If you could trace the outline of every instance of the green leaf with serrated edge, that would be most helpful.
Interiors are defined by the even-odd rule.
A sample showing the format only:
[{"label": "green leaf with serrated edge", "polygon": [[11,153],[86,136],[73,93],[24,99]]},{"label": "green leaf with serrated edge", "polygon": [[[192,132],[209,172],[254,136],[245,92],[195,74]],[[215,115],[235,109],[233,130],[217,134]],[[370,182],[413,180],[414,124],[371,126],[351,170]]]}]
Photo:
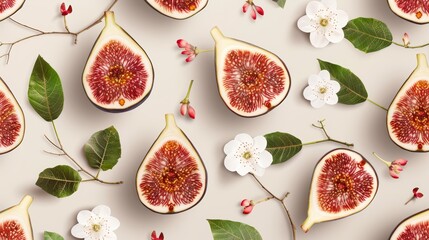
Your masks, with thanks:
[{"label": "green leaf with serrated edge", "polygon": [[56,233],[52,232],[45,231],[44,234],[44,240],[64,240],[64,238],[60,235]]},{"label": "green leaf with serrated edge", "polygon": [[208,219],[214,240],[262,240],[261,236],[255,228],[243,223],[226,220],[214,220]]},{"label": "green leaf with serrated edge", "polygon": [[282,163],[288,160],[297,154],[302,148],[302,144],[301,140],[292,135],[287,133],[278,132],[274,132],[264,135],[267,141],[267,145],[266,150],[272,154],[273,160],[272,164],[277,164]]},{"label": "green leaf with serrated edge", "polygon": [[277,2],[278,6],[282,7],[283,8],[284,8],[286,1],[287,0],[272,0],[276,2]]},{"label": "green leaf with serrated edge", "polygon": [[393,40],[392,35],[389,29],[386,24],[376,19],[370,18],[364,18],[360,17],[355,19],[350,20],[347,25],[343,28],[345,37],[348,40],[354,45],[354,47],[366,53],[378,51],[387,47],[391,45]]},{"label": "green leaf with serrated edge", "polygon": [[352,105],[361,103],[367,101],[368,94],[362,81],[353,73],[350,70],[338,65],[323,61],[318,59],[321,70],[326,70],[330,73],[331,77],[339,82],[341,87],[340,91],[337,93],[338,97],[338,102],[343,104]]},{"label": "green leaf with serrated edge", "polygon": [[84,146],[84,150],[86,158],[89,164],[92,168],[101,169],[104,171],[111,169],[116,165],[121,155],[121,147],[119,135],[116,129],[112,126],[104,130],[100,131],[93,134]]},{"label": "green leaf with serrated edge", "polygon": [[69,166],[65,165],[60,165],[53,168],[49,168],[40,173],[36,185],[38,186],[48,193],[59,198],[67,197],[77,191],[79,185],[82,180],[78,172]]},{"label": "green leaf with serrated edge", "polygon": [[44,120],[48,121],[52,121],[59,117],[63,109],[64,99],[62,86],[60,78],[55,70],[39,55],[36,61],[31,75],[30,80],[28,91],[28,98],[30,103],[33,108]]}]

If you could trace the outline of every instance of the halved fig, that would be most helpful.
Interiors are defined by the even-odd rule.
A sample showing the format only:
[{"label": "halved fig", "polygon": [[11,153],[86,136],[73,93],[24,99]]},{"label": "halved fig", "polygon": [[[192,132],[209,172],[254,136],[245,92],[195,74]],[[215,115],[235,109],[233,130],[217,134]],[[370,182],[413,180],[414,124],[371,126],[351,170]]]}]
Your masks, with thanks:
[{"label": "halved fig", "polygon": [[305,233],[316,223],[334,220],[346,217],[361,211],[369,205],[375,196],[378,189],[378,178],[375,171],[368,161],[360,154],[354,151],[347,149],[336,149],[323,156],[316,166],[314,171],[310,189],[308,209],[308,215],[301,227]]},{"label": "halved fig", "polygon": [[25,2],[25,0],[4,0],[0,1],[0,21],[6,19],[14,14],[22,7]]},{"label": "halved fig", "polygon": [[23,198],[19,204],[4,210],[0,212],[0,240],[33,240],[33,233],[30,218],[28,213],[28,209],[33,201],[32,197],[27,195]]},{"label": "halved fig", "polygon": [[425,0],[388,0],[389,7],[395,14],[404,19],[412,22],[420,24],[425,24],[429,22],[429,1]]},{"label": "halved fig", "polygon": [[193,16],[205,8],[208,3],[208,0],[145,0],[149,5],[160,13],[166,16],[179,20],[186,19]]},{"label": "halved fig", "polygon": [[171,214],[185,211],[195,206],[203,197],[205,193],[207,184],[207,174],[205,166],[199,154],[185,134],[176,124],[173,114],[165,114],[166,126],[154,143],[143,160],[137,173],[136,182],[137,191],[140,201],[149,209],[157,213],[166,214]]},{"label": "halved fig", "polygon": [[413,215],[404,220],[398,225],[390,236],[390,240],[418,240],[429,239],[429,208],[423,211]]},{"label": "halved fig", "polygon": [[400,147],[406,150],[416,152],[429,152],[429,68],[425,54],[417,54],[417,67],[412,73],[402,86],[391,103],[387,113],[387,127],[391,140]]},{"label": "halved fig", "polygon": [[3,154],[13,150],[22,142],[24,136],[25,130],[25,120],[23,112],[19,104],[13,94],[4,81],[0,77],[0,154]]},{"label": "halved fig", "polygon": [[103,110],[110,112],[121,112],[133,109],[142,103],[149,95],[152,89],[154,78],[154,73],[151,61],[142,47],[124,30],[115,22],[114,12],[108,11],[105,14],[105,26],[95,43],[88,58],[82,77],[83,85],[87,96],[94,105]]},{"label": "halved fig", "polygon": [[256,117],[267,113],[279,105],[286,97],[289,91],[291,83],[289,73],[286,66],[280,58],[274,54],[266,50],[251,44],[235,39],[225,37],[221,32],[218,27],[214,27],[210,32],[215,41],[215,57],[217,81],[219,94],[226,105],[231,111],[243,117]]}]

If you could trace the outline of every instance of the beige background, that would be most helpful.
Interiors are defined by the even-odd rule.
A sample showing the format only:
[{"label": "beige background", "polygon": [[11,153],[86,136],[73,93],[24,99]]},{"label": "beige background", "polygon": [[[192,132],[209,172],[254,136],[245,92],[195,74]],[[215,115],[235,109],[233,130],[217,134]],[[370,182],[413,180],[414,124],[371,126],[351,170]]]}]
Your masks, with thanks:
[{"label": "beige background", "polygon": [[[423,193],[429,194],[427,171],[429,164],[426,154],[409,153],[399,148],[391,142],[386,131],[385,112],[369,103],[352,106],[339,105],[313,109],[301,95],[310,74],[319,72],[317,58],[340,64],[349,68],[363,80],[371,98],[387,107],[399,88],[415,66],[415,54],[426,50],[411,50],[392,46],[378,53],[365,54],[357,50],[347,41],[321,49],[315,49],[309,44],[308,36],[297,29],[296,20],[303,15],[307,1],[289,0],[284,11],[268,0],[255,0],[265,9],[266,15],[255,22],[241,12],[242,0],[211,0],[206,9],[194,17],[184,21],[172,20],[157,13],[142,0],[122,0],[114,8],[118,23],[138,41],[152,59],[156,73],[155,85],[151,96],[139,107],[129,112],[118,114],[106,113],[95,108],[86,98],[81,83],[81,74],[90,50],[103,25],[103,23],[79,36],[78,44],[74,46],[71,36],[45,36],[26,41],[14,47],[9,64],[0,63],[0,75],[13,91],[25,112],[27,127],[24,141],[18,149],[0,157],[0,169],[1,209],[17,203],[24,194],[31,194],[35,199],[30,211],[36,239],[42,239],[43,230],[56,231],[71,240],[70,229],[76,222],[76,214],[83,209],[90,209],[99,204],[109,204],[114,216],[120,219],[122,225],[116,232],[120,240],[148,239],[151,230],[164,231],[167,240],[212,239],[207,219],[228,219],[242,222],[255,226],[264,238],[276,240],[291,239],[289,224],[279,204],[273,201],[258,205],[251,215],[242,216],[239,202],[244,198],[258,199],[266,196],[250,177],[241,177],[226,170],[223,165],[223,145],[238,133],[245,132],[254,136],[276,131],[289,132],[306,142],[320,139],[324,136],[310,125],[320,119],[325,119],[330,134],[339,139],[355,143],[354,149],[368,158],[378,172],[380,183],[379,191],[373,203],[363,212],[341,220],[315,225],[307,235],[298,229],[298,239],[387,239],[394,227],[405,217],[429,207],[428,196],[404,206],[414,186],[419,186]],[[39,172],[46,168],[61,164],[70,164],[66,158],[47,155],[42,150],[53,150],[42,135],[54,136],[50,125],[42,120],[29,105],[26,96],[31,69],[38,54],[42,55],[58,72],[62,79],[65,96],[65,106],[62,114],[56,123],[66,149],[83,163],[82,146],[92,133],[113,125],[119,130],[124,155],[113,170],[100,174],[104,180],[125,180],[122,186],[109,186],[96,183],[81,184],[79,191],[69,198],[57,199],[45,193],[34,185]],[[186,64],[174,42],[180,37],[203,48],[210,48],[213,44],[209,31],[215,25],[220,27],[225,35],[248,41],[277,53],[286,62],[292,77],[292,87],[288,97],[278,108],[264,116],[252,119],[246,119],[236,116],[225,107],[217,92],[212,53],[202,55],[190,64]],[[164,113],[171,112],[178,114],[179,102],[184,96],[190,79],[195,79],[191,100],[197,111],[197,119],[193,121],[177,116],[177,122],[194,143],[204,160],[209,174],[208,192],[202,202],[191,210],[177,215],[165,216],[152,213],[139,203],[135,190],[134,178],[139,165],[149,148],[164,126]],[[291,191],[287,204],[298,227],[306,217],[308,192],[314,165],[320,157],[338,145],[327,143],[304,147],[302,152],[287,163],[270,167],[261,180],[278,196]],[[428,26],[414,25],[395,16],[388,8],[385,0],[340,1],[338,7],[349,13],[350,18],[365,16],[383,20],[391,29],[396,40],[400,42],[403,32],[409,32],[413,45],[429,41]],[[58,10],[61,0],[28,0],[21,11],[14,15],[14,19],[45,30],[62,30],[62,22]],[[75,9],[69,20],[71,30],[78,30],[99,17],[110,1],[104,0],[68,1]],[[374,150],[386,159],[406,158],[410,160],[399,180],[390,178],[386,167],[371,155]],[[31,33],[8,21],[0,22],[0,41],[11,41]]]}]

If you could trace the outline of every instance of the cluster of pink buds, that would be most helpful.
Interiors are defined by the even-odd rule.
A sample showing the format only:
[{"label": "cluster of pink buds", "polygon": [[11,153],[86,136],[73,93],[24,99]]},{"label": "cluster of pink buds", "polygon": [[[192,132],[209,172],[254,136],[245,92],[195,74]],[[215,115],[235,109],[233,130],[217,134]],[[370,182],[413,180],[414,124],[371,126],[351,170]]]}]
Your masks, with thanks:
[{"label": "cluster of pink buds", "polygon": [[193,83],[194,80],[191,80],[188,90],[187,94],[184,99],[179,103],[181,103],[180,110],[181,115],[185,116],[187,113],[190,118],[195,119],[195,114],[196,116],[195,109],[190,105],[190,101],[189,98]]},{"label": "cluster of pink buds", "polygon": [[412,190],[413,194],[412,198],[408,200],[405,204],[406,205],[411,201],[416,199],[421,198],[424,196],[423,193],[419,192],[419,188],[417,187],[416,187]]},{"label": "cluster of pink buds", "polygon": [[66,16],[71,13],[72,13],[73,10],[71,5],[67,6],[69,7],[67,9],[64,2],[63,2],[60,7],[60,11],[62,15],[62,16]]},{"label": "cluster of pink buds", "polygon": [[389,169],[390,176],[396,179],[400,177],[399,176],[400,172],[404,169],[402,167],[406,165],[408,161],[404,159],[398,159],[391,162],[386,161],[380,157],[375,153],[373,153],[374,155],[375,156],[384,163],[386,164]]},{"label": "cluster of pink buds", "polygon": [[157,237],[156,232],[157,231],[153,231],[151,235],[151,240],[164,240],[164,236],[162,232],[160,233],[159,237]]},{"label": "cluster of pink buds", "polygon": [[195,58],[198,54],[198,52],[197,47],[194,46],[190,44],[186,41],[182,39],[178,39],[180,40],[177,40],[177,44],[179,48],[183,48],[184,50],[180,53],[188,56],[185,61],[188,62],[190,62],[195,59]]},{"label": "cluster of pink buds", "polygon": [[241,203],[241,205],[243,208],[243,214],[247,214],[251,213],[255,204],[254,204],[253,200],[245,199],[243,199]]},{"label": "cluster of pink buds", "polygon": [[244,13],[246,13],[250,7],[251,9],[250,13],[253,20],[256,20],[257,18],[257,14],[261,15],[262,16],[264,15],[264,11],[261,7],[254,4],[253,0],[246,0],[245,4],[242,7],[243,14]]}]

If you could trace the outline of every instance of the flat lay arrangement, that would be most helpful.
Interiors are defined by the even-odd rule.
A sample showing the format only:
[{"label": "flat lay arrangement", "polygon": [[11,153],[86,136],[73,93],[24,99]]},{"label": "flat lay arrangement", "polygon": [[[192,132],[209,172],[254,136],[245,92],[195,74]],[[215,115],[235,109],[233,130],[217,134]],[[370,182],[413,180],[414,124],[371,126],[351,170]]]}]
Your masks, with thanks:
[{"label": "flat lay arrangement", "polygon": [[426,199],[429,140],[429,67],[427,56],[429,41],[426,32],[429,21],[429,2],[414,0],[396,0],[348,2],[339,0],[98,0],[91,1],[4,0],[0,6],[0,188],[3,192],[0,204],[0,240],[46,240],[83,239],[87,240],[144,239],[157,240],[190,239],[240,240],[285,239],[388,239],[392,240],[429,239],[429,206]]}]

